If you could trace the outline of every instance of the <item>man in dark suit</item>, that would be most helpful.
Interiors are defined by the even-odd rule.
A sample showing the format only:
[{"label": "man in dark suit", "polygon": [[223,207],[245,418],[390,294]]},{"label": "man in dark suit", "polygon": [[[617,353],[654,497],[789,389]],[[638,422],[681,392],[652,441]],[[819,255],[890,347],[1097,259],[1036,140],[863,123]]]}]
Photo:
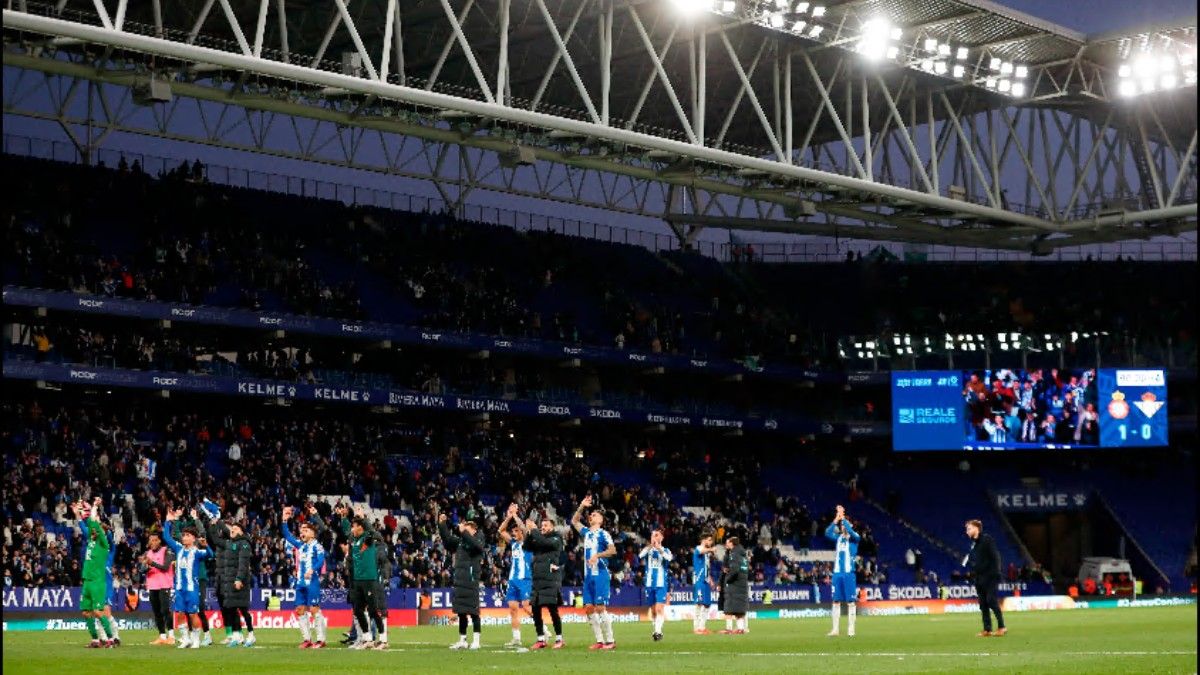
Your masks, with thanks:
[{"label": "man in dark suit", "polygon": [[[979,633],[979,637],[1003,636],[1007,633],[999,604],[998,587],[1001,577],[1001,561],[995,541],[991,536],[982,532],[982,523],[978,520],[970,520],[965,523],[966,534],[972,541],[971,549],[964,561],[964,565],[972,575],[976,589],[983,620],[983,631]],[[992,626],[992,617],[988,610],[995,615],[997,628],[993,633]]]}]

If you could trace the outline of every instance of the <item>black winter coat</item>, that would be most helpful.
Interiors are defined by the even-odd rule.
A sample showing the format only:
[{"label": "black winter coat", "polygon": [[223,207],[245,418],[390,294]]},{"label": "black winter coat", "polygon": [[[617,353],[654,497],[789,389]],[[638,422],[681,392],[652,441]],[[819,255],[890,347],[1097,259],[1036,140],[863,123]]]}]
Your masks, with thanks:
[{"label": "black winter coat", "polygon": [[723,613],[737,615],[744,614],[748,611],[749,599],[749,559],[744,547],[738,546],[725,554],[725,583],[722,595],[724,599],[723,606]]},{"label": "black winter coat", "polygon": [[[228,527],[219,520],[210,524],[208,528],[208,539],[210,546],[214,549],[216,558],[214,583],[219,584],[222,592],[223,608],[249,608],[250,604],[252,580],[251,545],[244,533],[236,538],[231,538]],[[241,589],[235,587],[235,581],[241,581]]]},{"label": "black winter coat", "polygon": [[452,610],[458,614],[478,614],[480,610],[480,582],[482,571],[482,560],[484,552],[484,544],[480,537],[453,531],[443,522],[439,527],[441,537],[446,549],[454,553],[453,570],[453,591]]},{"label": "black winter coat", "polygon": [[545,536],[536,530],[526,534],[524,547],[533,553],[531,605],[558,605],[561,601],[562,569],[561,561],[564,544],[562,537],[557,531]]}]

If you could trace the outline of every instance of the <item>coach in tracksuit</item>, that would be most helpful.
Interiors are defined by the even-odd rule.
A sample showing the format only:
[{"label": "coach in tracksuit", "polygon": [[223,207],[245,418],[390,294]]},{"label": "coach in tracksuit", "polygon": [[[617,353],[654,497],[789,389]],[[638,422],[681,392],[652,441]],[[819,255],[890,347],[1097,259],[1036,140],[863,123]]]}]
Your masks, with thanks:
[{"label": "coach in tracksuit", "polygon": [[[981,520],[970,520],[965,523],[966,534],[972,541],[971,549],[963,563],[972,574],[982,615],[983,627],[980,637],[1001,636],[1007,634],[999,602],[998,587],[1001,577],[1001,559],[995,542],[991,535],[983,533]],[[997,629],[992,631],[992,618],[989,611],[995,615]]]}]

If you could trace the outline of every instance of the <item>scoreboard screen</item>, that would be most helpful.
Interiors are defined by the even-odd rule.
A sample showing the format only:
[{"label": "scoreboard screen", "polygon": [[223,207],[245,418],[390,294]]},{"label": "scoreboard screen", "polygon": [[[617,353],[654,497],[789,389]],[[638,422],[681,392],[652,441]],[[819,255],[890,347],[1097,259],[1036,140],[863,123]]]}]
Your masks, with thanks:
[{"label": "scoreboard screen", "polygon": [[1073,449],[1166,446],[1168,441],[1166,372],[1162,369],[999,369],[952,371],[892,371],[892,434],[895,451],[955,450]]}]

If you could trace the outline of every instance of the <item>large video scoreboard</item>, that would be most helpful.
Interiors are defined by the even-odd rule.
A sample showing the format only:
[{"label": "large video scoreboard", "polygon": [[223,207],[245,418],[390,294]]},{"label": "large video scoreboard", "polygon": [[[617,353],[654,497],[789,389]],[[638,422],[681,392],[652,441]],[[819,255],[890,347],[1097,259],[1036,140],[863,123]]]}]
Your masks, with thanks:
[{"label": "large video scoreboard", "polygon": [[956,371],[893,371],[892,376],[892,434],[895,451],[947,450],[1072,449],[1165,446],[1168,442],[1166,372],[1162,369],[1122,369],[1038,370],[1001,369]]}]

